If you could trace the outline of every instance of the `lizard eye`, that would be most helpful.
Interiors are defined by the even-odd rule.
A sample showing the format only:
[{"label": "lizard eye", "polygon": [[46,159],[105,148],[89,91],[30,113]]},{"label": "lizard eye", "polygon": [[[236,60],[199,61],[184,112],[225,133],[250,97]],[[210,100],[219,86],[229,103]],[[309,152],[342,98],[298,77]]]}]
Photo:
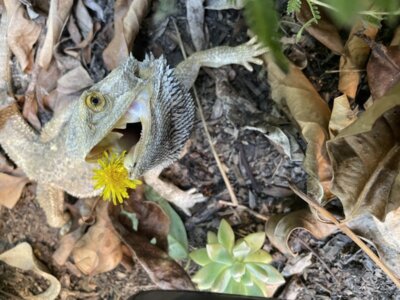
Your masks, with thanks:
[{"label": "lizard eye", "polygon": [[103,95],[97,92],[89,92],[85,99],[85,103],[87,107],[89,107],[92,111],[96,112],[100,112],[104,110],[105,104],[105,99]]}]

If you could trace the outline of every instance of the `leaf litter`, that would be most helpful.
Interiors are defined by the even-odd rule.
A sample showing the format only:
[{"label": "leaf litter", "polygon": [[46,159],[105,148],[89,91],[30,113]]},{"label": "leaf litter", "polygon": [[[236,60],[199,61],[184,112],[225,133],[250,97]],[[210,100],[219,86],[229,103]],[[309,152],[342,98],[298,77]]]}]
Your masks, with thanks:
[{"label": "leaf litter", "polygon": [[[326,141],[332,139],[327,145],[334,145],[335,141],[352,138],[343,135],[350,131],[349,136],[355,135],[358,140],[360,135],[366,135],[382,122],[383,114],[387,115],[396,110],[389,105],[379,108],[370,121],[371,127],[364,132],[351,131],[347,128],[364,128],[363,122],[367,117],[358,116],[358,111],[351,108],[349,100],[343,96],[335,99],[336,106],[331,114],[326,104],[299,70],[294,70],[292,75],[281,75],[278,69],[274,70],[274,65],[270,62],[268,66],[271,80],[274,100],[283,105],[283,109],[287,114],[299,127],[308,145],[305,162],[306,169],[312,177],[309,183],[310,193],[317,196],[321,203],[325,203],[332,198],[331,192],[338,197],[334,186],[328,186],[332,170],[335,174],[335,167],[331,170],[327,154]],[[103,10],[89,1],[79,1],[78,6],[70,7],[66,6],[61,9],[58,22],[51,18],[55,16],[56,1],[51,1],[50,6],[48,23],[44,46],[37,54],[37,62],[33,62],[33,54],[31,63],[27,63],[20,59],[21,69],[27,71],[37,63],[40,67],[38,75],[38,83],[42,82],[33,94],[37,98],[32,101],[31,115],[40,114],[44,107],[53,111],[62,111],[62,98],[67,103],[73,99],[73,95],[91,84],[91,78],[85,69],[89,63],[91,51],[89,46],[96,32],[96,22],[91,22],[91,14],[95,13],[98,19],[102,19]],[[109,230],[111,224],[104,215],[104,206],[102,214],[95,212],[97,222],[93,224],[86,224],[80,228],[76,228],[68,243],[68,247],[61,244],[67,250],[62,256],[61,262],[68,264],[68,257],[72,252],[74,257],[79,257],[76,261],[78,268],[89,274],[101,273],[105,270],[114,268],[119,262],[123,262],[123,256],[132,256],[136,249],[131,239],[125,237],[127,232],[134,232],[134,239],[153,255],[146,255],[138,249],[136,255],[155,282],[164,287],[180,287],[191,288],[185,272],[171,273],[171,269],[161,270],[157,268],[154,262],[160,259],[173,268],[177,266],[165,255],[168,251],[165,240],[172,241],[168,236],[168,230],[164,231],[164,235],[157,238],[136,233],[135,226],[130,222],[139,216],[137,212],[128,220],[120,214],[115,219],[115,212],[112,212],[113,220],[120,220],[115,223],[123,240],[130,246],[128,251],[122,246],[118,250],[105,248],[99,249],[92,247],[100,232],[111,238],[115,238],[116,234]],[[388,208],[378,209],[380,217],[374,216],[376,209],[361,211],[357,217],[347,220],[352,228],[375,243],[379,252],[390,262],[397,260],[396,247],[387,247],[385,237],[391,234],[396,222],[396,202],[388,199]],[[109,58],[112,62],[107,67],[112,70],[112,64],[117,65],[119,60],[124,58],[133,46],[135,32],[148,9],[148,3],[143,2],[143,10],[138,14],[132,5],[126,7],[124,14],[129,15],[127,22],[134,25],[135,30],[126,36],[120,37],[119,44],[124,53],[115,57]],[[75,46],[68,48],[63,47],[64,54],[59,51],[62,29],[67,26]],[[289,147],[290,134],[279,132],[286,142],[282,143],[280,138],[276,146],[286,145],[282,152],[288,156],[294,153]],[[308,212],[301,215],[305,222],[315,218],[315,223],[311,231],[316,231],[322,224],[315,216]],[[357,80],[349,80],[353,85],[350,92],[342,92],[352,98],[358,84]],[[174,234],[173,239],[177,244],[182,256],[185,241],[178,241],[176,236],[180,234]],[[292,90],[298,99],[305,99],[307,105],[297,106],[292,96]],[[290,233],[284,231],[288,229],[285,224],[280,244],[284,246]],[[65,62],[73,58],[77,64],[72,68],[65,68]],[[272,128],[265,127],[256,128],[268,137]],[[365,235],[365,231],[368,226],[378,229],[370,236]],[[281,218],[291,223],[297,218],[290,215]],[[114,38],[122,32],[124,27],[120,25],[119,30],[116,26]],[[59,78],[60,72],[68,76],[55,82],[53,78]],[[176,218],[166,211],[163,212],[167,219]],[[70,81],[77,77],[86,79],[82,82],[76,82]],[[137,230],[144,223],[146,217],[137,223]],[[378,70],[384,72],[386,68],[378,65]],[[115,245],[120,244],[120,238],[116,238]],[[370,80],[371,84],[377,82],[375,78]],[[345,77],[346,72],[342,71],[340,75]],[[301,223],[296,228],[307,226]],[[87,254],[82,255],[77,249],[81,250]],[[265,206],[260,208],[269,213]],[[344,188],[344,195],[349,186]],[[40,126],[43,121],[40,115]],[[368,75],[374,73],[367,70]],[[16,191],[22,191],[20,186]],[[324,237],[329,233],[318,236]],[[369,50],[363,46],[365,51]],[[87,10],[85,6],[92,10]],[[384,50],[384,46],[379,47]],[[29,54],[24,55],[29,58]],[[111,263],[106,260],[111,259]]]}]

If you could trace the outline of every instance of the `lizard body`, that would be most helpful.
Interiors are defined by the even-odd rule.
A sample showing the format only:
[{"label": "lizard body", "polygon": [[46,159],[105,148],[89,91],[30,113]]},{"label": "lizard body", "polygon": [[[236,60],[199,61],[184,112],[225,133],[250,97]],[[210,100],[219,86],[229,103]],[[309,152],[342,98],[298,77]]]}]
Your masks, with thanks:
[{"label": "lizard body", "polygon": [[[89,197],[99,195],[101,191],[93,189],[93,171],[98,165],[92,161],[100,153],[108,149],[128,152],[124,163],[132,179],[144,175],[146,181],[162,196],[181,207],[187,213],[189,206],[185,206],[184,201],[191,197],[190,205],[205,198],[200,194],[195,194],[191,191],[186,192],[170,186],[157,178],[162,169],[176,160],[189,136],[194,121],[195,107],[189,91],[197,76],[199,69],[204,66],[217,67],[228,64],[241,64],[251,70],[250,63],[262,63],[256,57],[266,51],[252,41],[249,43],[235,47],[218,47],[196,53],[181,63],[174,69],[169,68],[164,57],[156,59],[150,55],[141,63],[131,56],[121,65],[99,82],[92,86],[60,113],[55,115],[44,127],[40,133],[33,130],[26,122],[12,97],[8,96],[7,85],[3,77],[0,81],[0,144],[7,154],[26,174],[31,180],[37,182],[37,200],[45,212],[48,224],[54,227],[62,227],[70,218],[64,211],[64,191],[76,197]],[[4,71],[9,65],[4,25],[0,32],[0,69]],[[141,132],[136,132],[139,140],[130,137],[130,124],[141,123]],[[4,22],[5,14],[0,21]]]}]

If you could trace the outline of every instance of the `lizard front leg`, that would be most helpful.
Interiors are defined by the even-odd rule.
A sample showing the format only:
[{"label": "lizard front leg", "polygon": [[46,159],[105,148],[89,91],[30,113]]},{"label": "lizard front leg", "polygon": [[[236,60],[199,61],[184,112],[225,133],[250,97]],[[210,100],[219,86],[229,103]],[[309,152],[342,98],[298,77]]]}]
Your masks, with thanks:
[{"label": "lizard front leg", "polygon": [[38,183],[36,193],[37,200],[40,206],[45,213],[48,224],[52,227],[60,228],[68,222],[70,218],[69,214],[64,212],[64,192],[63,190],[49,184],[44,184]]},{"label": "lizard front leg", "polygon": [[186,90],[190,89],[197,77],[201,67],[207,67],[218,68],[225,65],[234,64],[238,64],[242,65],[251,72],[253,69],[250,63],[261,65],[263,61],[257,57],[267,52],[267,49],[262,46],[261,44],[257,43],[256,38],[253,38],[246,43],[235,47],[222,46],[213,48],[195,53],[179,64],[175,69],[175,75]]},{"label": "lizard front leg", "polygon": [[149,185],[162,197],[168,201],[172,203],[184,211],[187,215],[191,216],[189,209],[197,203],[207,200],[201,193],[196,193],[196,189],[191,189],[187,191],[183,191],[174,185],[166,182],[160,179],[159,176],[163,168],[157,168],[152,170],[145,173],[144,178],[145,182]]}]

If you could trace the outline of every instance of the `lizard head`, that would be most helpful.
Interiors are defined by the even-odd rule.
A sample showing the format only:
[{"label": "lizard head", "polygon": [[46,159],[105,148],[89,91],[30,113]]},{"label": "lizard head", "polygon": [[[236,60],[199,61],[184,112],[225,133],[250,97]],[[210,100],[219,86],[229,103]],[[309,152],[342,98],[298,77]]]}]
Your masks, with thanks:
[{"label": "lizard head", "polygon": [[130,57],[122,64],[101,81],[82,93],[79,99],[74,105],[70,121],[70,125],[66,143],[69,155],[94,163],[105,151],[120,152],[127,151],[124,163],[129,172],[131,178],[136,178],[142,175],[147,171],[157,167],[164,167],[177,159],[182,148],[189,137],[193,122],[195,109],[192,98],[188,92],[183,90],[174,75],[173,70],[168,67],[164,58],[155,59],[151,56],[140,62]]}]

